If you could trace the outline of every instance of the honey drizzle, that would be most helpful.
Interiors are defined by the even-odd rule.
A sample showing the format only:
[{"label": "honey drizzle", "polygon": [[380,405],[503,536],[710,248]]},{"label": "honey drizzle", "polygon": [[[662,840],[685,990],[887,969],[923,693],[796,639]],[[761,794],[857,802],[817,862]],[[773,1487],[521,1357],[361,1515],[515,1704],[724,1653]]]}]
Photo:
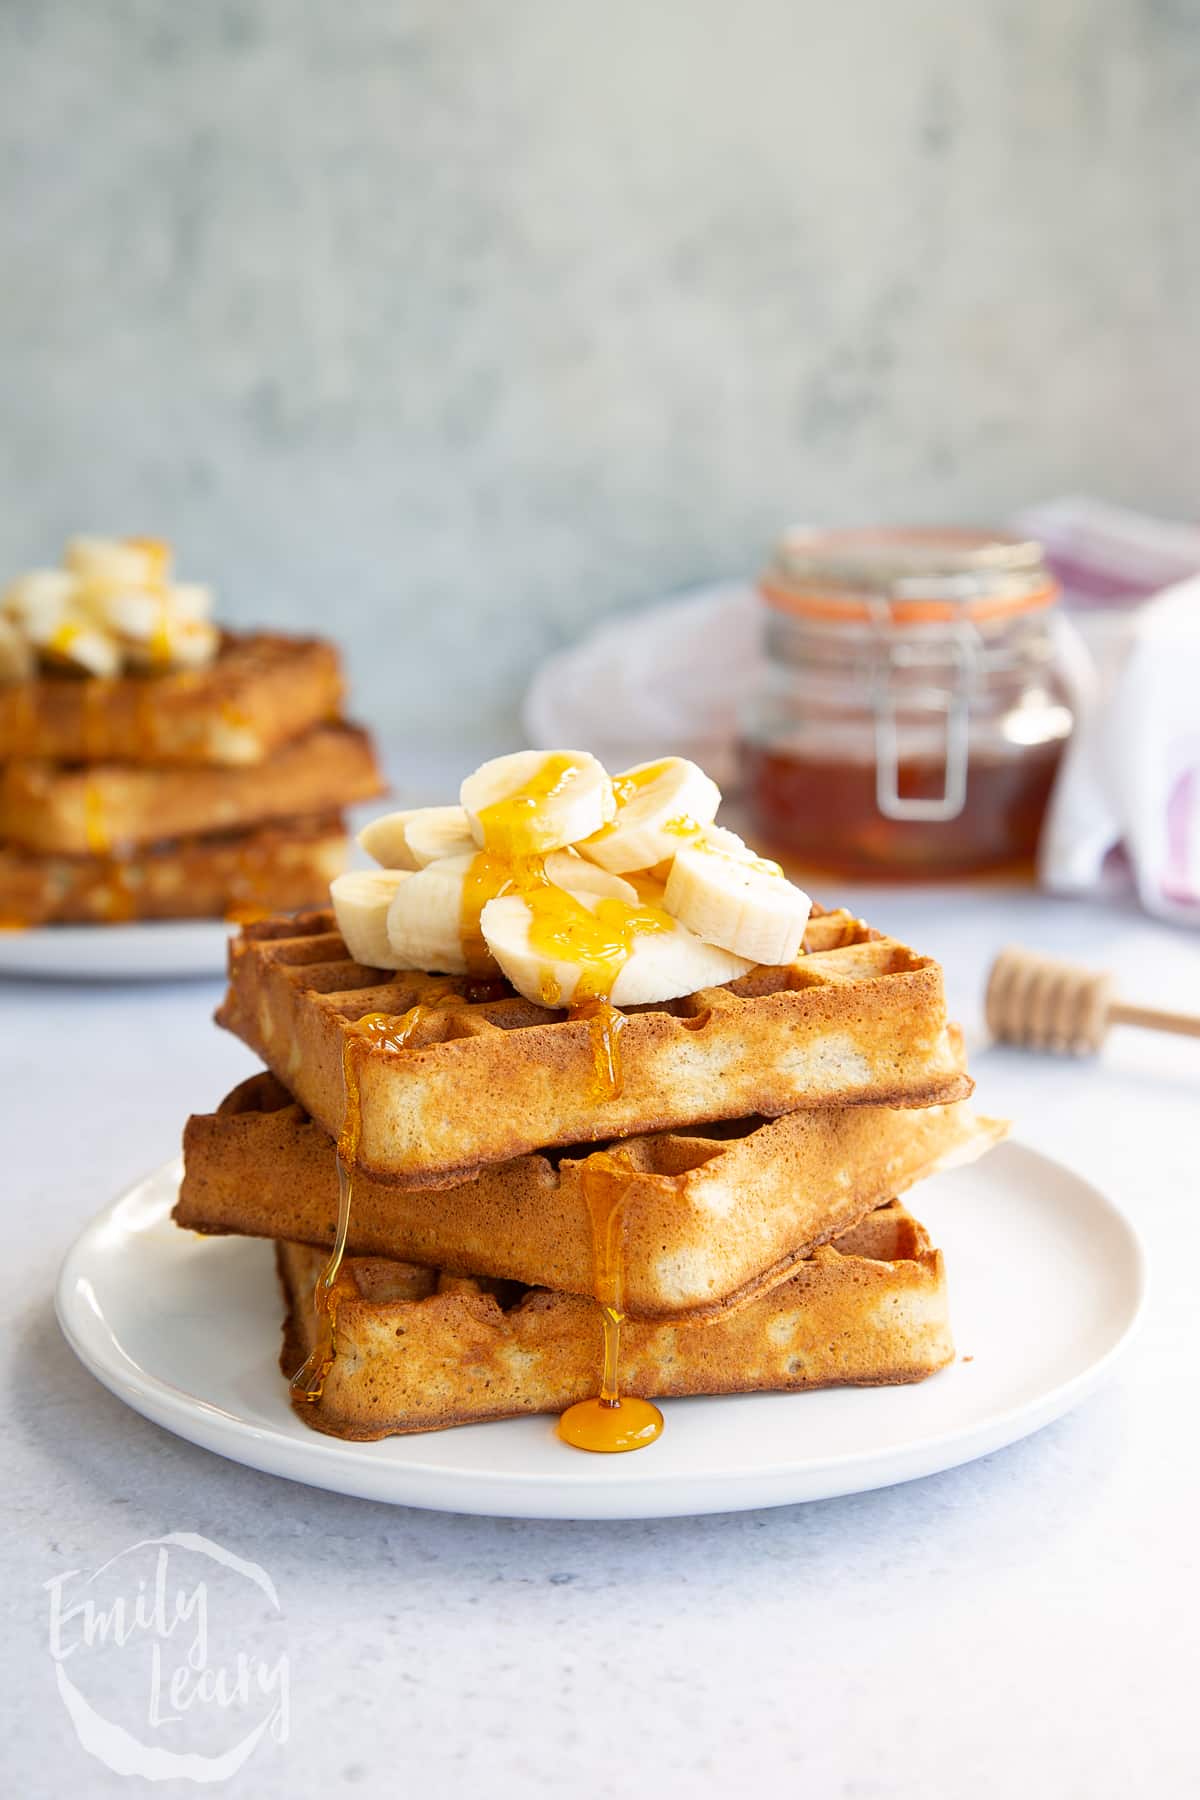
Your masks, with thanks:
[{"label": "honey drizzle", "polygon": [[403,1050],[431,1007],[419,1002],[402,1015],[372,1013],[347,1026],[343,1040],[342,1057],[344,1099],[343,1120],[336,1153],[339,1194],[338,1216],[331,1254],[315,1286],[313,1300],[318,1326],[313,1348],[289,1382],[292,1401],[304,1405],[319,1402],[336,1355],[337,1282],[344,1256],[352,1211],[354,1174],[360,1147],[362,1120],[360,1065],[363,1054],[371,1048]]},{"label": "honey drizzle", "polygon": [[633,904],[611,897],[602,897],[592,906],[551,883],[523,894],[531,915],[529,933],[531,947],[549,958],[571,962],[581,968],[572,1001],[610,1000],[612,990],[640,935],[675,930],[675,922],[661,907],[650,904]]},{"label": "honey drizzle", "polygon": [[495,977],[499,971],[483,936],[481,917],[485,904],[524,882],[531,884],[538,879],[545,879],[539,859],[524,859],[524,865],[516,865],[488,849],[475,854],[464,880],[460,908],[460,936],[468,973],[477,978]]},{"label": "honey drizzle", "polygon": [[483,808],[478,816],[486,850],[496,856],[512,862],[540,855],[556,847],[554,832],[548,832],[539,815],[545,802],[558,796],[579,774],[579,763],[568,753],[546,755],[536,775],[514,792]]},{"label": "honey drizzle", "polygon": [[598,1152],[581,1165],[580,1180],[591,1223],[595,1296],[600,1309],[603,1338],[603,1361],[599,1395],[570,1406],[558,1420],[557,1433],[571,1446],[598,1453],[622,1453],[647,1446],[659,1436],[664,1425],[661,1413],[653,1403],[635,1396],[620,1396],[621,1328],[624,1322],[624,1242],[626,1207],[634,1182],[634,1169],[615,1152]]},{"label": "honey drizzle", "polygon": [[[102,757],[106,748],[106,719],[109,685],[95,676],[83,680],[81,703],[81,748],[84,761],[93,764]],[[103,789],[89,768],[84,772],[82,801],[85,839],[88,851],[94,856],[107,857],[112,845]]]},{"label": "honey drizzle", "polygon": [[87,772],[84,777],[83,793],[82,797],[85,839],[89,853],[98,856],[106,856],[111,848],[111,840],[103,790],[93,775]]},{"label": "honey drizzle", "polygon": [[627,1019],[608,999],[597,996],[588,996],[573,1003],[569,1011],[571,1021],[585,1021],[589,1027],[596,1097],[598,1101],[619,1097],[623,1088],[623,1074],[619,1038]]},{"label": "honey drizzle", "polygon": [[667,761],[658,761],[613,778],[612,785],[618,808],[626,804],[645,788],[652,785],[667,771]]},{"label": "honey drizzle", "polygon": [[[576,766],[571,756],[547,756],[536,775],[523,788],[479,812],[485,849],[473,859],[463,890],[460,932],[467,968],[494,967],[482,934],[481,913],[488,901],[512,890],[521,895],[529,909],[529,945],[550,960],[571,962],[580,969],[568,1009],[571,1020],[588,1023],[597,1100],[600,1104],[621,1094],[622,1076],[619,1041],[626,1018],[611,1002],[612,991],[641,934],[675,929],[675,922],[661,907],[640,899],[637,905],[607,896],[589,905],[547,879],[542,856],[554,846],[539,818],[539,808],[574,778]],[[632,1170],[610,1154],[589,1159],[580,1175],[592,1225],[595,1292],[603,1328],[603,1360],[599,1395],[567,1409],[558,1423],[559,1435],[578,1448],[611,1453],[643,1448],[662,1432],[662,1414],[647,1400],[620,1397],[620,1348],[623,1307],[624,1206],[632,1185]],[[658,777],[664,765],[657,763],[614,782],[619,807]],[[563,999],[554,982],[548,980],[540,998],[546,1006],[557,1007]],[[691,821],[680,821],[681,833],[691,829]]]}]

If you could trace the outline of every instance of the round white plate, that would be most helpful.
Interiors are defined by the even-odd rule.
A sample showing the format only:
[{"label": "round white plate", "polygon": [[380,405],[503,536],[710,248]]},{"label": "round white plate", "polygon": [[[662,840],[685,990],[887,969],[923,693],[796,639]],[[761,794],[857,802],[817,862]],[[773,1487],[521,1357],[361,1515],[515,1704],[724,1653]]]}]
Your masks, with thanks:
[{"label": "round white plate", "polygon": [[914,1209],[945,1251],[959,1361],[916,1387],[665,1401],[665,1434],[647,1450],[614,1457],[593,1456],[563,1446],[545,1416],[364,1444],[344,1443],[313,1432],[292,1415],[277,1364],[281,1306],[270,1244],[234,1238],[201,1239],[169,1223],[180,1167],[167,1164],[87,1226],[64,1262],[57,1293],[58,1318],[73,1349],[100,1380],[135,1410],[191,1441],[252,1467],[346,1494],[440,1510],[521,1517],[632,1518],[728,1511],[829,1497],[879,1487],[947,1469],[1015,1441],[1059,1416],[1093,1390],[1128,1341],[1143,1304],[1145,1282],[1143,1255],[1132,1226],[1102,1193],[1033,1149],[1009,1143],[969,1168],[943,1174],[922,1188]]},{"label": "round white plate", "polygon": [[0,974],[25,977],[97,980],[166,979],[223,976],[226,968],[226,946],[232,927],[219,920],[184,920],[88,925],[59,925],[0,932]]}]

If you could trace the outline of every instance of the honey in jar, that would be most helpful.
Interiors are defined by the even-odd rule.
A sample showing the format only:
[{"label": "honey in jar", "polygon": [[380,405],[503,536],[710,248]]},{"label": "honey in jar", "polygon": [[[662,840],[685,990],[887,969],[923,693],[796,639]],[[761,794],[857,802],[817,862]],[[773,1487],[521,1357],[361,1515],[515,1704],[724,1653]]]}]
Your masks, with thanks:
[{"label": "honey in jar", "polygon": [[767,675],[741,724],[742,793],[755,838],[796,864],[860,878],[935,878],[1030,865],[1063,749],[1075,721],[1053,613],[1058,593],[1035,543],[952,529],[790,532],[759,585],[766,604]]}]

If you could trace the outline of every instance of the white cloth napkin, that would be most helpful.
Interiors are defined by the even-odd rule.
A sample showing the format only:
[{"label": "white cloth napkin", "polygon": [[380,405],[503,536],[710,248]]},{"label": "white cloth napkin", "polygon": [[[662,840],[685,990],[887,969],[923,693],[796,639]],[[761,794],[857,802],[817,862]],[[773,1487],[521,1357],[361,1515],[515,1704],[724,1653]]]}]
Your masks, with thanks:
[{"label": "white cloth napkin", "polygon": [[1056,892],[1089,892],[1124,884],[1131,875],[1145,909],[1160,916],[1200,925],[1200,578],[1193,578],[1162,593],[1125,619],[1121,642],[1112,645],[1093,702],[1084,707],[1053,796],[1040,845],[1039,864],[1043,884]]}]

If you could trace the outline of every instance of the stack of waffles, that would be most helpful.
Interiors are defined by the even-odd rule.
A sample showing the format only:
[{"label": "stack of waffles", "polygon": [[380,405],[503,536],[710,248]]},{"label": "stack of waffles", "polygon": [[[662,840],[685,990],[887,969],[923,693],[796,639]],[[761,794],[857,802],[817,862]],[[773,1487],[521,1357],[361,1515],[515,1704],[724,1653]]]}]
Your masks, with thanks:
[{"label": "stack of waffles", "polygon": [[[218,1015],[268,1066],[185,1129],[185,1175],[174,1219],[189,1231],[273,1238],[286,1309],[282,1366],[296,1411],[316,1430],[361,1440],[531,1413],[565,1413],[561,1434],[585,1449],[631,1449],[657,1435],[653,1397],[917,1382],[953,1358],[942,1256],[898,1198],[927,1175],[988,1149],[1004,1128],[972,1113],[959,1033],[947,1023],[940,967],[843,910],[811,909],[793,956],[668,999],[622,1005],[610,977],[607,996],[521,991],[508,971],[432,973],[361,960],[362,914],[338,909],[249,924],[232,944],[229,990]],[[472,899],[469,870],[461,928],[467,946],[500,917]]]},{"label": "stack of waffles", "polygon": [[223,634],[201,617],[197,589],[169,583],[163,545],[79,539],[67,554],[92,575],[71,569],[39,571],[11,585],[0,614],[0,919],[7,925],[260,915],[319,902],[347,858],[342,807],[382,791],[373,751],[365,732],[340,720],[342,683],[337,650],[323,641],[278,635]]}]

